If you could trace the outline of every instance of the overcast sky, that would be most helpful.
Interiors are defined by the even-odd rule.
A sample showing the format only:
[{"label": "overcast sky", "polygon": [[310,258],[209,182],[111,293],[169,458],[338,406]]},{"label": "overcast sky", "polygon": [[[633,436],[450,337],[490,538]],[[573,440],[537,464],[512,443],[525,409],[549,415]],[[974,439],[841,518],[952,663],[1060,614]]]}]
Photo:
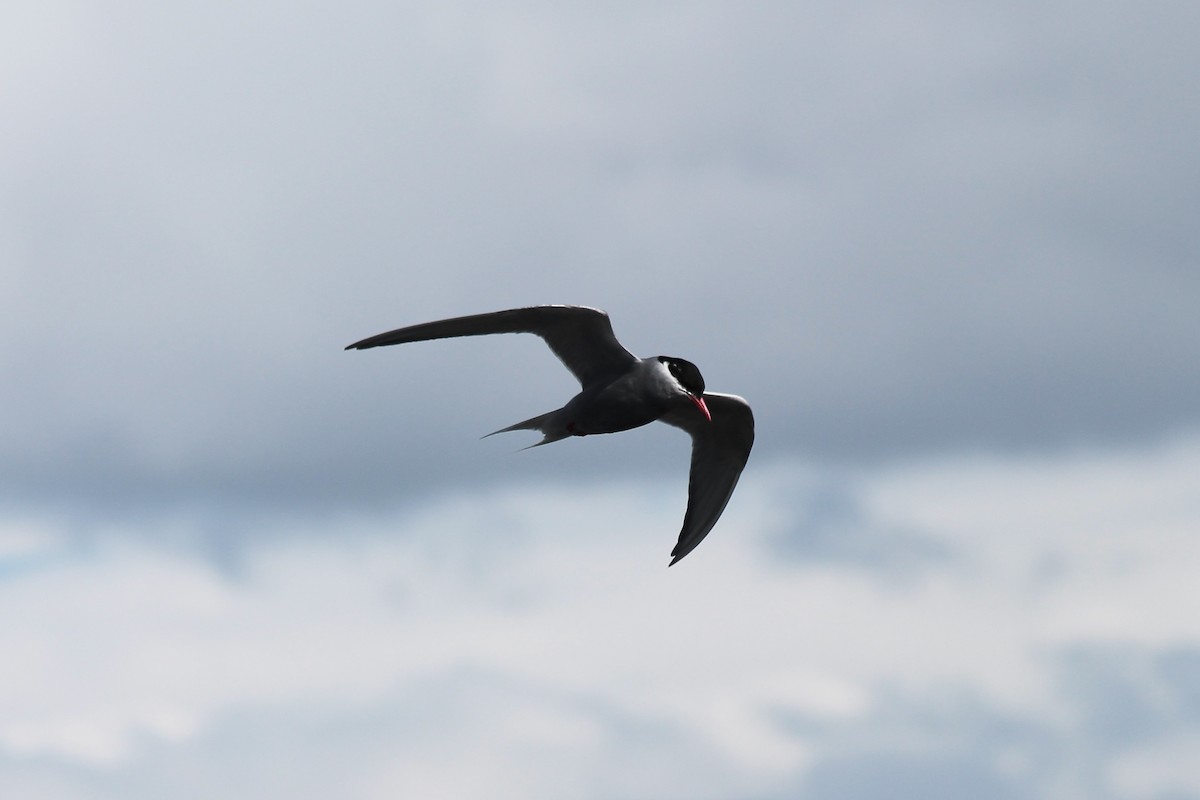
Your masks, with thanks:
[{"label": "overcast sky", "polygon": [[[0,597],[0,796],[30,798],[288,797],[617,798],[1200,798],[1200,395],[1200,54],[1200,7],[1190,3],[605,3],[81,4],[16,0],[0,11]],[[403,324],[542,302],[604,307],[629,350],[696,361],[711,390],[742,394],[754,407],[759,438],[742,483],[713,534],[684,563],[665,569],[686,501],[688,438],[664,425],[516,453],[533,435],[479,436],[564,403],[578,387],[536,337],[506,336],[345,353],[345,344]]]}]

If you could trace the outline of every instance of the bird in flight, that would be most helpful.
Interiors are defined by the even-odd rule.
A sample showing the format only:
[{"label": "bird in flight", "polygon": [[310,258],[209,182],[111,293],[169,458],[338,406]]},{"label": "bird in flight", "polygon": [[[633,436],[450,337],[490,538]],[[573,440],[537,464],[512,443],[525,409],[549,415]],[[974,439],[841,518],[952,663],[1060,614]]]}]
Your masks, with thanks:
[{"label": "bird in flight", "polygon": [[531,429],[544,435],[535,447],[570,437],[620,432],[658,420],[684,430],[693,438],[688,503],[678,541],[671,553],[671,566],[692,551],[712,529],[728,503],[749,456],[754,440],[754,418],[748,403],[736,395],[706,392],[703,376],[692,362],[676,357],[660,356],[638,359],[616,340],[608,315],[602,310],[581,306],[549,305],[498,311],[412,325],[366,338],[345,348],[353,350],[446,338],[507,333],[531,333],[541,337],[581,384],[581,391],[561,407],[488,434]]}]

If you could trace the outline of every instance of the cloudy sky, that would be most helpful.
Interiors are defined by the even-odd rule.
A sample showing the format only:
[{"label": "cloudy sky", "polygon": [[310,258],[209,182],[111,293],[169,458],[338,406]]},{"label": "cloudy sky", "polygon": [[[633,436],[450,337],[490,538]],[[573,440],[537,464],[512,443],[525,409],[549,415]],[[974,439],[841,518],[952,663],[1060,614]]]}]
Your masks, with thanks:
[{"label": "cloudy sky", "polygon": [[[15,0],[0,15],[0,797],[29,798],[437,798],[838,800],[856,798],[1200,799],[1200,205],[1199,7],[1191,3],[346,3],[74,2]],[[404,324],[542,302],[604,307],[629,350],[695,360],[712,389],[745,395],[757,413],[757,448],[722,522],[686,561],[666,569],[686,500],[687,437],[664,425],[517,453],[532,435],[478,436],[563,403],[577,387],[536,337],[509,336],[344,353],[346,343]]]}]

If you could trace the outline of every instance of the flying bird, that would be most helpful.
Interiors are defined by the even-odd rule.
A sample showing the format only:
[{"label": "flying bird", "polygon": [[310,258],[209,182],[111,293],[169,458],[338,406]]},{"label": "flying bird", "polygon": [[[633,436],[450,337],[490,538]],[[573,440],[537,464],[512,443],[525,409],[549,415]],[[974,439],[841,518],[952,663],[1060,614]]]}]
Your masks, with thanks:
[{"label": "flying bird", "polygon": [[560,408],[508,426],[491,434],[522,430],[539,431],[544,437],[531,448],[574,436],[613,433],[639,427],[657,420],[685,430],[693,439],[687,507],[678,540],[672,552],[671,566],[692,551],[714,527],[732,494],[751,451],[754,438],[754,419],[748,402],[736,395],[706,392],[704,380],[696,365],[679,357],[660,356],[639,359],[618,343],[606,312],[583,306],[551,305],[514,309],[447,319],[405,327],[366,338],[345,348],[357,350],[436,339],[508,333],[531,333],[541,337],[581,384],[581,391]]}]

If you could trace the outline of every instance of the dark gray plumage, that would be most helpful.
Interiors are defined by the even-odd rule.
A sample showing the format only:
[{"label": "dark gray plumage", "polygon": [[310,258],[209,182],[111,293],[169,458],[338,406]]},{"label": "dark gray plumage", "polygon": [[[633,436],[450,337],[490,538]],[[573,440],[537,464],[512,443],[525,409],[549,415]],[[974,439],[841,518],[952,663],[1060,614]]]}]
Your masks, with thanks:
[{"label": "dark gray plumage", "polygon": [[685,359],[665,356],[637,359],[617,341],[606,313],[589,307],[556,305],[521,308],[436,321],[401,328],[364,339],[345,348],[360,349],[445,338],[506,333],[530,333],[540,336],[581,383],[581,391],[562,407],[496,431],[537,430],[544,436],[534,447],[570,437],[623,431],[659,420],[684,430],[693,438],[688,504],[671,565],[690,553],[714,527],[731,496],[750,453],[754,438],[754,418],[747,401],[734,395],[705,392],[704,380],[696,366]]}]

